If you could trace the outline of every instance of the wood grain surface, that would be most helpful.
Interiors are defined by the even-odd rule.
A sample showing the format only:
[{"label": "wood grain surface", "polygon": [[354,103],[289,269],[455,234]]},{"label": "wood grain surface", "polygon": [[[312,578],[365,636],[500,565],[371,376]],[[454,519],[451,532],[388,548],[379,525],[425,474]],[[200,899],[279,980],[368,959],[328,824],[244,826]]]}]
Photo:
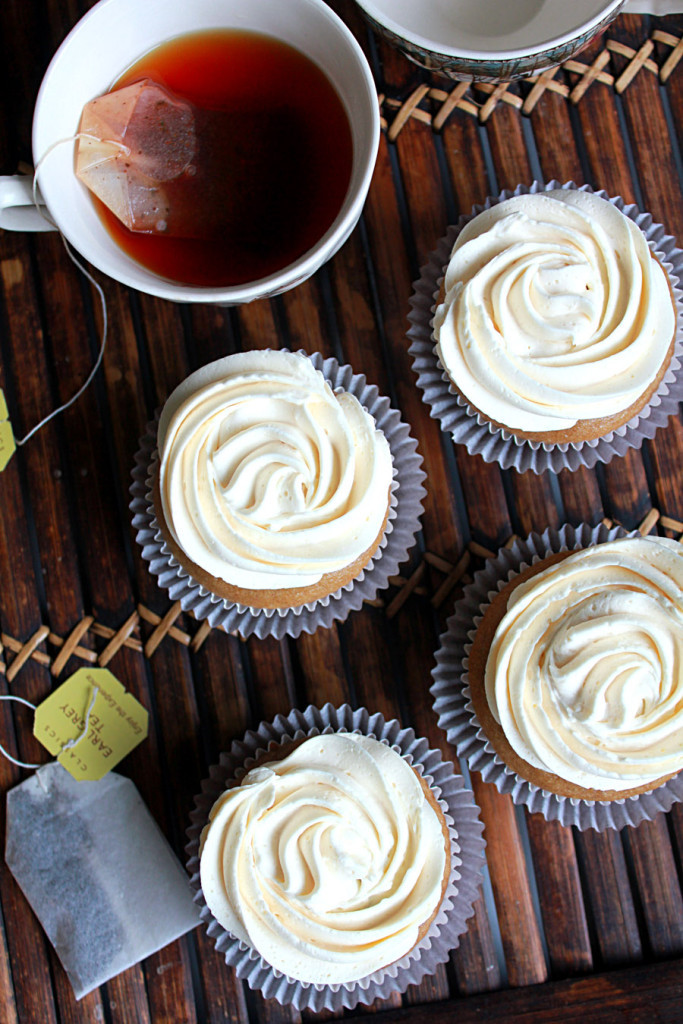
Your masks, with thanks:
[{"label": "wood grain surface", "polygon": [[[634,529],[655,509],[648,526],[670,537],[683,532],[683,420],[675,418],[641,449],[593,470],[519,476],[456,448],[423,403],[408,353],[407,316],[413,280],[448,225],[486,196],[537,178],[583,182],[636,202],[683,240],[680,133],[683,122],[683,68],[675,67],[664,85],[657,74],[683,35],[683,15],[660,19],[623,15],[577,59],[585,70],[598,59],[610,81],[593,80],[576,104],[568,98],[584,73],[563,69],[548,77],[523,114],[533,84],[523,82],[495,92],[469,89],[436,129],[432,122],[454,85],[411,64],[368,29],[351,0],[330,3],[355,32],[371,63],[387,124],[362,220],[340,252],[313,279],[281,297],[236,308],[180,306],[128,290],[96,273],[106,293],[110,335],[102,369],[82,399],[23,446],[0,477],[0,690],[38,703],[91,653],[95,660],[127,622],[129,643],[115,642],[109,668],[150,712],[150,736],[122,764],[181,860],[194,794],[221,753],[248,728],[298,705],[349,702],[409,724],[452,760],[456,756],[435,723],[429,690],[437,640],[466,579],[512,534],[607,518]],[[188,371],[232,351],[281,346],[332,355],[375,383],[410,424],[424,461],[428,489],[421,534],[393,586],[342,624],[295,639],[238,639],[177,614],[139,554],[130,520],[128,491],[138,438],[157,407]],[[377,1021],[451,1021],[681,1021],[683,1012],[683,809],[621,833],[580,833],[531,815],[461,766],[480,806],[487,844],[487,866],[475,915],[448,963],[412,990],[344,1016],[377,1015]],[[5,1024],[176,1024],[277,1024],[334,1015],[299,1013],[250,991],[226,966],[200,928],[76,1002],[66,974],[3,860],[0,864],[0,1023]],[[16,434],[21,436],[82,383],[97,352],[102,315],[97,294],[69,260],[57,234],[0,233],[0,379]],[[31,112],[44,70],[60,41],[90,5],[86,0],[3,0],[0,11],[0,175],[31,165]],[[0,742],[19,760],[46,761],[47,754],[32,737],[30,711],[0,701]],[[622,92],[614,84],[658,30],[654,49]],[[0,756],[0,788],[4,794],[27,774]],[[77,627],[80,655],[56,661],[63,642]],[[388,137],[397,110],[405,123]],[[24,647],[40,629],[34,651]],[[163,628],[143,650],[160,620]]]}]

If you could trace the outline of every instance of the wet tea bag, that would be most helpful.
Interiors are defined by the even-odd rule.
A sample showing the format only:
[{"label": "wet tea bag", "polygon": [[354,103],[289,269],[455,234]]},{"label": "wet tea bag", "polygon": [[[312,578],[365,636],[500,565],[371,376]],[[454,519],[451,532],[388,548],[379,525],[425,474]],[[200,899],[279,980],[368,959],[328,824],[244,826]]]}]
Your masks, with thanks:
[{"label": "wet tea bag", "polygon": [[196,151],[195,111],[192,105],[148,78],[96,98],[84,106],[77,137],[76,173],[88,188],[132,231],[169,233],[172,210],[168,184],[184,177],[191,177],[196,171],[193,161]]},{"label": "wet tea bag", "polygon": [[[91,100],[84,108],[76,140],[76,173],[82,182],[133,232],[200,240],[223,240],[228,237],[241,246],[268,245],[254,230],[254,209],[271,228],[288,193],[281,176],[275,190],[270,179],[263,181],[263,160],[272,160],[282,167],[282,155],[295,145],[299,130],[291,112],[277,104],[257,116],[249,109],[214,110],[200,108],[147,78]],[[254,123],[258,124],[260,142],[254,141]]]},{"label": "wet tea bag", "polygon": [[76,781],[58,762],[50,762],[7,794],[6,861],[51,941],[79,998],[193,928],[200,921],[184,871],[131,781],[112,772],[95,782]]}]

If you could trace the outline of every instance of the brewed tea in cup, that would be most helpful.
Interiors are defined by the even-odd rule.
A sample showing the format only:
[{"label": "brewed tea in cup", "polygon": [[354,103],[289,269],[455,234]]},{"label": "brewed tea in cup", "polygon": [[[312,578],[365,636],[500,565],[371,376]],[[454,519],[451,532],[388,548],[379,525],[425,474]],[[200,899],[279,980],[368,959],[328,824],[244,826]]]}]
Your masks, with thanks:
[{"label": "brewed tea in cup", "polygon": [[[112,92],[89,106],[133,95],[119,142],[136,141],[109,159],[115,203],[110,207],[94,199],[103,223],[117,244],[142,266],[170,280],[201,286],[241,285],[277,273],[310,250],[332,225],[341,208],[351,179],[353,151],[351,128],[341,100],[320,68],[296,48],[264,34],[237,30],[215,30],[182,35],[148,52],[123,74]],[[96,195],[108,196],[98,152]],[[107,139],[111,137],[111,126],[105,120],[99,132]],[[135,191],[128,195],[125,182],[133,176]],[[88,135],[78,146],[93,147]],[[167,151],[178,160],[164,160]]]},{"label": "brewed tea in cup", "polygon": [[[371,181],[379,138],[379,114],[376,90],[363,52],[346,26],[322,0],[232,0],[228,5],[222,0],[146,0],[101,0],[75,27],[54,56],[41,85],[34,116],[33,149],[41,195],[57,227],[80,254],[108,275],[141,291],[180,301],[203,301],[231,304],[277,294],[305,280],[339,249],[357,222]],[[250,105],[258,99],[265,122],[276,125],[265,145],[282,152],[286,142],[299,158],[299,172],[279,210],[284,225],[277,239],[277,205],[268,195],[268,212],[242,242],[262,250],[258,260],[243,247],[222,281],[199,279],[183,282],[184,270],[151,261],[112,227],[74,171],[74,146],[59,141],[75,137],[85,104],[126,81],[126,75],[146,74],[160,55],[171,53],[169,68],[174,62],[174,46],[184,47],[187,41],[222,37],[234,50],[240,34],[283,52],[294,50],[317,84],[305,86],[308,102],[299,104],[299,126],[284,134],[273,114],[296,76],[289,72],[273,79],[273,55],[259,56],[259,71],[251,69],[233,108],[242,121],[242,138],[248,131]],[[321,101],[336,128],[334,144],[327,137],[325,154],[310,141],[311,128],[321,121],[315,105],[326,88],[328,97]],[[318,191],[326,212],[309,222],[300,204]],[[198,90],[188,97],[198,108],[211,110],[211,97]],[[5,226],[6,216],[0,183],[0,226]],[[258,78],[271,83],[270,95],[266,95]],[[242,274],[235,268],[250,262],[251,271]],[[297,234],[296,247],[283,235]],[[263,178],[255,191],[268,192]],[[22,221],[16,208],[10,212],[15,221]],[[204,83],[211,85],[211,74],[204,74]],[[299,143],[290,146],[295,132]]]}]

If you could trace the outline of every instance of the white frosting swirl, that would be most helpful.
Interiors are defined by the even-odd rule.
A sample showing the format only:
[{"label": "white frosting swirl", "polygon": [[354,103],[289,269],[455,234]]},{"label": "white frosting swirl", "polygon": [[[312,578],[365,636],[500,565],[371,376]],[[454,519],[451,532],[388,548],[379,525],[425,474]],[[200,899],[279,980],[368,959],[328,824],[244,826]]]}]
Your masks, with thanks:
[{"label": "white frosting swirl", "polygon": [[416,943],[420,926],[428,921],[440,902],[447,863],[441,822],[412,768],[396,751],[372,737],[350,734],[326,734],[306,740],[283,760],[252,769],[238,786],[225,792],[214,805],[201,840],[201,886],[209,909],[223,927],[258,951],[269,964],[294,979],[322,985],[355,981],[403,957]]},{"label": "white frosting swirl", "polygon": [[486,669],[486,693],[489,705],[514,750],[528,763],[587,789],[621,791],[650,782],[683,769],[683,555],[680,542],[654,537],[620,539],[576,552],[513,589],[505,616],[499,624],[490,649]]},{"label": "white frosting swirl", "polygon": [[651,254],[642,231],[609,201],[588,192],[560,189],[538,194],[521,195],[499,203],[470,221],[457,237],[445,275],[445,298],[435,312],[434,331],[440,360],[458,390],[487,417],[511,429],[533,432],[566,430],[579,421],[610,416],[627,410],[650,387],[667,355],[675,327],[675,313],[665,272]]},{"label": "white frosting swirl", "polygon": [[389,444],[354,396],[343,391],[335,394],[322,375],[302,353],[255,351],[227,356],[191,374],[173,393],[163,409],[158,432],[160,459],[159,485],[164,519],[175,541],[195,564],[235,586],[259,590],[310,586],[325,574],[352,564],[378,537],[387,511],[393,468]]}]

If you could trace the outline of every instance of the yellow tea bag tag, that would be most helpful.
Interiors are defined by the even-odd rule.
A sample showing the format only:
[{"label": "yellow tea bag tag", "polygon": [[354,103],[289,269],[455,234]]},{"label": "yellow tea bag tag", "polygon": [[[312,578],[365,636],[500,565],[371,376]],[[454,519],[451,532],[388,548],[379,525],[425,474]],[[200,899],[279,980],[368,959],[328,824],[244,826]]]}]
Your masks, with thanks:
[{"label": "yellow tea bag tag", "polygon": [[75,779],[93,781],[101,779],[148,735],[148,713],[142,706],[107,669],[82,668],[78,670],[36,708],[33,731],[36,738]]},{"label": "yellow tea bag tag", "polygon": [[16,449],[16,446],[5,398],[2,389],[0,389],[0,472],[4,471]]}]

